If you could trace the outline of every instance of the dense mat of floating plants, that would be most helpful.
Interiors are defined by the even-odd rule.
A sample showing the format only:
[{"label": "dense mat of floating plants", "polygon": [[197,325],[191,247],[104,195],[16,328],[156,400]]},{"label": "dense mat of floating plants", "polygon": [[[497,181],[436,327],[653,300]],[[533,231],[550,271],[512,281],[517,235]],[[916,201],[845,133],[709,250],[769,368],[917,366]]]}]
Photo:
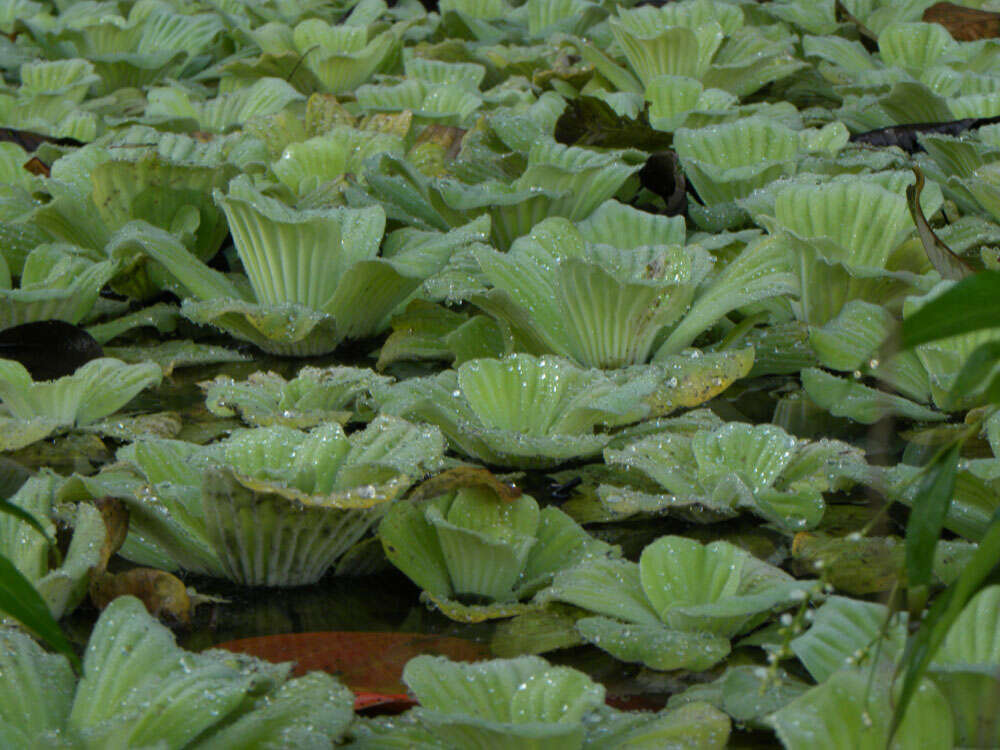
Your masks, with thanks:
[{"label": "dense mat of floating plants", "polygon": [[[8,619],[0,634],[0,744],[4,747],[236,747],[724,748],[732,732],[772,733],[786,748],[884,747],[907,622],[878,602],[901,576],[903,552],[895,510],[880,521],[872,503],[912,503],[922,460],[970,413],[984,425],[963,459],[932,572],[935,584],[954,580],[1000,505],[1000,422],[980,390],[948,398],[968,355],[1000,329],[956,336],[892,355],[884,345],[901,323],[973,268],[1000,268],[1000,47],[989,12],[947,27],[950,12],[924,0],[683,0],[666,4],[581,0],[306,0],[145,0],[84,3],[0,0],[0,492],[24,513],[0,513],[0,552],[33,584],[57,620],[90,597],[102,610],[77,671]],[[147,610],[185,620],[198,599],[174,575],[196,574],[247,587],[289,587],[395,570],[412,581],[411,595],[457,623],[493,623],[492,661],[463,663],[424,654],[408,662],[401,678],[419,705],[396,717],[356,718],[351,692],[334,677],[225,651],[185,652]],[[975,596],[950,629],[894,738],[896,749],[1000,745],[1000,586]],[[567,648],[589,649],[670,702],[655,714],[609,708],[605,685],[564,662]],[[178,414],[169,401],[192,367],[204,374],[198,407]],[[942,264],[932,233],[960,257]]]}]

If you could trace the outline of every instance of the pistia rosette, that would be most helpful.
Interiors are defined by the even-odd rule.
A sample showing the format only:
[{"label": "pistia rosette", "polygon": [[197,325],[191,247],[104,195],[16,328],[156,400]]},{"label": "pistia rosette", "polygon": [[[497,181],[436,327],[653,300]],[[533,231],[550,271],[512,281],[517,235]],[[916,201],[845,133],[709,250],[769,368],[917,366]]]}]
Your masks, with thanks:
[{"label": "pistia rosette", "polygon": [[235,164],[229,161],[229,145],[204,144],[191,137],[138,127],[119,132],[111,142],[92,144],[59,158],[52,166],[51,176],[42,183],[51,200],[32,211],[32,222],[54,240],[64,244],[67,250],[95,261],[114,260],[116,264],[113,287],[122,293],[140,299],[155,295],[166,283],[161,269],[149,268],[146,257],[132,249],[123,253],[118,234],[130,221],[141,220],[175,234],[201,260],[209,260],[220,248],[228,230],[222,213],[211,201],[212,189],[222,187],[238,172]]},{"label": "pistia rosette", "polygon": [[50,564],[51,540],[55,535],[56,507],[62,498],[58,495],[64,480],[49,471],[44,472],[27,480],[8,502],[32,516],[48,534],[48,538],[23,520],[8,514],[0,514],[0,554],[7,558],[35,587],[56,620],[72,611],[85,597],[91,571],[100,565],[101,549],[107,538],[107,532],[99,510],[91,504],[81,503],[71,510],[65,509],[63,515],[72,517],[73,537],[65,556],[56,567]]},{"label": "pistia rosette", "polygon": [[224,375],[198,385],[206,392],[206,406],[214,415],[226,417],[237,415],[245,422],[253,426],[267,426],[275,424],[298,428],[314,427],[323,422],[347,423],[353,417],[359,401],[368,394],[376,384],[385,385],[391,382],[391,378],[380,376],[368,369],[348,367],[333,367],[327,368],[303,367],[294,378],[288,380],[273,372],[254,372],[242,383]]},{"label": "pistia rosette", "polygon": [[615,549],[593,538],[561,511],[553,507],[540,508],[532,496],[522,494],[512,497],[499,494],[495,485],[470,472],[466,481],[459,476],[444,493],[423,493],[429,498],[395,503],[380,524],[378,534],[388,559],[424,590],[424,597],[452,619],[471,621],[510,616],[524,611],[531,596],[550,582],[555,573],[583,559],[613,554]]},{"label": "pistia rosette", "polygon": [[340,739],[352,719],[353,694],[333,677],[318,671],[290,680],[291,664],[274,664],[220,650],[190,653],[177,646],[172,632],[149,615],[141,601],[128,595],[113,600],[97,621],[83,657],[83,676],[76,677],[65,656],[47,653],[21,629],[0,628],[0,667],[7,678],[0,686],[0,743],[7,747],[85,748],[90,747],[152,747],[242,749],[256,743],[317,747]]},{"label": "pistia rosette", "polygon": [[562,601],[596,614],[577,620],[575,627],[582,637],[623,661],[638,662],[658,670],[688,669],[705,670],[723,659],[730,652],[730,639],[761,624],[771,612],[786,608],[809,596],[815,582],[800,581],[727,542],[716,542],[705,546],[683,537],[665,536],[645,548],[638,564],[620,559],[590,559],[556,575],[552,585],[537,596],[539,601]]},{"label": "pistia rosette", "polygon": [[696,701],[679,709],[650,713],[621,712],[604,705],[605,688],[578,670],[550,664],[542,658],[529,656],[467,664],[451,662],[447,658],[424,655],[410,660],[402,677],[421,705],[402,716],[357,723],[352,729],[354,746],[362,750],[389,747],[417,747],[424,748],[475,747],[499,750],[558,748],[562,750],[649,748],[686,746],[712,749],[725,747],[730,731],[729,718],[706,703]]},{"label": "pistia rosette", "polygon": [[23,29],[46,54],[52,58],[73,57],[87,58],[100,81],[96,91],[102,95],[113,94],[121,88],[141,88],[165,77],[182,77],[189,65],[188,75],[204,66],[195,61],[208,50],[223,30],[224,22],[216,13],[180,13],[170,5],[133,5],[126,17],[118,15],[115,10],[77,13],[72,16],[22,18]]},{"label": "pistia rosette", "polygon": [[601,485],[599,492],[602,502],[613,512],[631,509],[660,513],[674,510],[700,518],[727,518],[747,510],[791,531],[814,527],[822,518],[825,508],[823,493],[844,489],[871,474],[862,452],[846,443],[832,440],[809,441],[797,439],[777,426],[724,423],[709,413],[704,413],[705,426],[691,429],[694,412],[679,420],[676,429],[669,419],[643,431],[647,434],[604,453],[607,465],[639,471],[662,488],[662,494],[651,494],[630,486]]},{"label": "pistia rosette", "polygon": [[834,154],[846,145],[849,133],[842,124],[834,123],[820,130],[795,130],[779,122],[755,115],[720,125],[712,125],[695,129],[681,128],[675,134],[674,145],[687,177],[695,187],[704,205],[688,201],[692,217],[704,228],[723,229],[744,221],[747,216],[736,202],[777,179],[795,173],[802,158],[811,153]]},{"label": "pistia rosette", "polygon": [[[873,748],[886,746],[897,665],[906,645],[907,615],[892,615],[884,605],[836,596],[830,598],[811,616],[812,626],[790,642],[791,650],[818,684],[781,707],[767,720],[787,748],[855,746]],[[988,587],[973,598],[952,625],[897,730],[893,746],[916,749],[930,743],[937,747],[988,746],[996,742],[998,724],[983,707],[982,700],[990,701],[998,689],[996,674],[998,659],[994,626],[999,587]]]},{"label": "pistia rosette", "polygon": [[[634,231],[618,239],[600,237],[616,245],[592,243],[566,219],[550,218],[536,225],[529,235],[516,241],[508,254],[482,248],[475,253],[483,273],[494,288],[469,299],[500,322],[512,348],[520,344],[535,352],[547,351],[572,359],[584,367],[614,368],[662,360],[684,348],[726,314],[743,306],[795,291],[792,277],[784,267],[785,249],[778,240],[763,239],[752,243],[707,282],[716,259],[701,246],[631,244],[639,240]],[[600,230],[602,222],[592,222],[584,231]]]},{"label": "pistia rosette", "polygon": [[706,355],[696,351],[689,355],[678,355],[655,365],[642,365],[609,372],[581,368],[559,357],[518,354],[502,359],[475,359],[436,376],[409,379],[394,385],[377,387],[374,398],[382,412],[430,422],[440,427],[456,450],[492,465],[522,468],[546,468],[567,460],[595,456],[615,437],[610,430],[682,408],[695,406],[719,393],[748,371],[753,362],[750,349]]},{"label": "pistia rosette", "polygon": [[414,425],[389,417],[379,417],[364,429],[347,436],[339,425],[330,422],[305,433],[282,425],[239,431],[225,441],[207,447],[173,440],[141,440],[121,450],[118,457],[134,467],[140,477],[131,497],[124,498],[132,511],[134,540],[127,542],[123,554],[145,560],[151,555],[172,560],[177,568],[228,578],[247,585],[291,586],[315,582],[379,520],[390,503],[424,475],[439,469],[444,446],[440,433],[432,427]]},{"label": "pistia rosette", "polygon": [[72,374],[53,380],[34,381],[26,368],[17,361],[0,359],[0,446],[5,450],[16,449],[42,439],[59,430],[63,431],[95,422],[119,410],[144,389],[159,384],[163,378],[160,366],[149,362],[131,365],[112,358],[102,357],[85,363]]},{"label": "pistia rosette", "polygon": [[0,254],[0,330],[20,324],[44,320],[64,320],[71,323],[79,323],[91,313],[97,302],[100,291],[115,273],[116,264],[111,261],[95,262],[71,253],[57,245],[40,245],[29,253],[20,274],[20,282],[17,288],[13,288],[10,270]]},{"label": "pistia rosette", "polygon": [[333,94],[354,90],[374,73],[397,44],[396,36],[392,31],[370,32],[363,18],[355,18],[353,12],[347,22],[333,25],[319,18],[304,20],[293,27],[277,22],[261,25],[248,33],[263,53],[259,64],[268,60],[287,58],[300,64],[315,77],[316,88]]},{"label": "pistia rosette", "polygon": [[385,329],[393,312],[431,275],[442,267],[451,251],[469,239],[461,232],[430,248],[425,242],[399,248],[391,257],[379,256],[386,215],[380,207],[297,210],[259,192],[245,176],[231,182],[228,194],[215,193],[225,212],[239,257],[248,274],[249,288],[199,262],[173,236],[144,225],[132,225],[131,233],[119,239],[118,245],[138,249],[162,264],[191,296],[182,303],[182,314],[196,322],[213,325],[274,355],[312,356],[330,352],[344,339],[369,337]]}]

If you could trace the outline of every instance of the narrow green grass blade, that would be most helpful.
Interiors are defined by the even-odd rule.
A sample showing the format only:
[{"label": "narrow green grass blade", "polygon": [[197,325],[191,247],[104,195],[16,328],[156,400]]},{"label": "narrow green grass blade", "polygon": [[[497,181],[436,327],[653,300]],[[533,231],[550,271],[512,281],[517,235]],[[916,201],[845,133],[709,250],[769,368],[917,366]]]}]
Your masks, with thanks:
[{"label": "narrow green grass blade", "polygon": [[0,609],[12,616],[33,631],[53,649],[67,656],[76,671],[80,672],[80,661],[58,624],[53,618],[46,604],[30,582],[22,575],[7,557],[0,555]]},{"label": "narrow green grass blade", "polygon": [[895,734],[910,702],[935,654],[946,636],[951,626],[969,600],[992,579],[1000,573],[1000,511],[996,511],[978,548],[956,581],[940,595],[923,619],[918,631],[910,637],[900,666],[904,671],[902,687],[893,713],[890,738]]},{"label": "narrow green grass blade", "polygon": [[927,468],[919,492],[912,508],[906,530],[905,553],[907,584],[910,589],[931,583],[934,553],[955,487],[957,467],[960,455],[961,443],[956,443],[945,452],[937,456]]},{"label": "narrow green grass blade", "polygon": [[984,271],[962,280],[903,321],[902,348],[906,349],[928,342],[956,335],[989,328],[1000,327],[1000,271]]}]

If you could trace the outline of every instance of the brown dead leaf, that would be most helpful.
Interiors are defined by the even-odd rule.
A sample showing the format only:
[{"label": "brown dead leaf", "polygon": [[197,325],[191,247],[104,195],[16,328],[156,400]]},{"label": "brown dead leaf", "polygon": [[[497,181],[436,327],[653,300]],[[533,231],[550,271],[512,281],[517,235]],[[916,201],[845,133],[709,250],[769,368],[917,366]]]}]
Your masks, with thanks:
[{"label": "brown dead leaf", "polygon": [[924,183],[924,176],[920,169],[914,165],[913,169],[916,179],[915,184],[907,186],[906,193],[908,206],[922,244],[929,259],[943,279],[958,280],[974,274],[973,270],[966,261],[951,250],[934,232],[927,222],[919,202]]},{"label": "brown dead leaf", "polygon": [[95,572],[101,574],[105,572],[110,559],[121,547],[124,543],[128,532],[129,520],[128,510],[122,502],[110,496],[95,499],[94,504],[100,512],[105,524],[106,532],[105,542],[102,547],[100,561]]},{"label": "brown dead leaf", "polygon": [[934,23],[944,26],[956,41],[973,41],[1000,36],[1000,13],[983,10],[962,6],[949,2],[940,2],[931,6],[924,11],[923,22]]},{"label": "brown dead leaf", "polygon": [[65,138],[55,137],[32,131],[0,127],[0,142],[12,142],[20,146],[29,153],[34,151],[42,144],[49,143],[61,146],[82,146],[84,142],[71,138]]},{"label": "brown dead leaf", "polygon": [[49,177],[50,175],[50,167],[37,157],[33,157],[22,165],[24,169],[34,175],[38,176]]},{"label": "brown dead leaf", "polygon": [[135,596],[143,602],[150,614],[160,619],[170,620],[183,625],[189,625],[193,606],[185,585],[175,576],[165,571],[149,568],[137,568],[118,574],[102,573],[93,577],[90,586],[90,596],[93,603],[101,611],[117,597],[127,595]]},{"label": "brown dead leaf", "polygon": [[465,487],[484,487],[495,492],[499,499],[505,502],[512,502],[522,495],[521,490],[514,486],[503,482],[486,469],[472,466],[451,469],[434,476],[419,485],[411,494],[410,499],[415,502],[450,492]]},{"label": "brown dead leaf", "polygon": [[467,131],[457,127],[434,124],[430,124],[424,129],[416,140],[415,145],[426,143],[435,143],[443,148],[447,159],[452,160],[457,157],[461,147],[463,137]]},{"label": "brown dead leaf", "polygon": [[838,22],[851,24],[855,27],[859,36],[859,40],[863,47],[870,53],[874,53],[878,51],[878,40],[877,35],[866,26],[847,9],[840,0],[835,0],[835,17]]}]

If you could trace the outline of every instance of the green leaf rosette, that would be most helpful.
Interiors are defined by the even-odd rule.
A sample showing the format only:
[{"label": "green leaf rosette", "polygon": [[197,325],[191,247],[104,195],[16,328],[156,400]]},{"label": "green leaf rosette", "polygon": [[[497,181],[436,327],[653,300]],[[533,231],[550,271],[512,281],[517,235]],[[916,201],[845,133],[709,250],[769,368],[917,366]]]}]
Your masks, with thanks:
[{"label": "green leaf rosette", "polygon": [[226,578],[247,585],[288,586],[315,583],[380,520],[390,503],[426,474],[439,468],[444,445],[437,429],[417,426],[389,417],[379,417],[363,430],[347,436],[339,425],[327,422],[308,433],[278,425],[239,431],[223,442],[206,447],[174,440],[143,439],[119,451],[119,458],[134,467],[140,478],[126,502],[132,511],[133,527],[122,554],[139,561],[168,558],[180,569]]}]

